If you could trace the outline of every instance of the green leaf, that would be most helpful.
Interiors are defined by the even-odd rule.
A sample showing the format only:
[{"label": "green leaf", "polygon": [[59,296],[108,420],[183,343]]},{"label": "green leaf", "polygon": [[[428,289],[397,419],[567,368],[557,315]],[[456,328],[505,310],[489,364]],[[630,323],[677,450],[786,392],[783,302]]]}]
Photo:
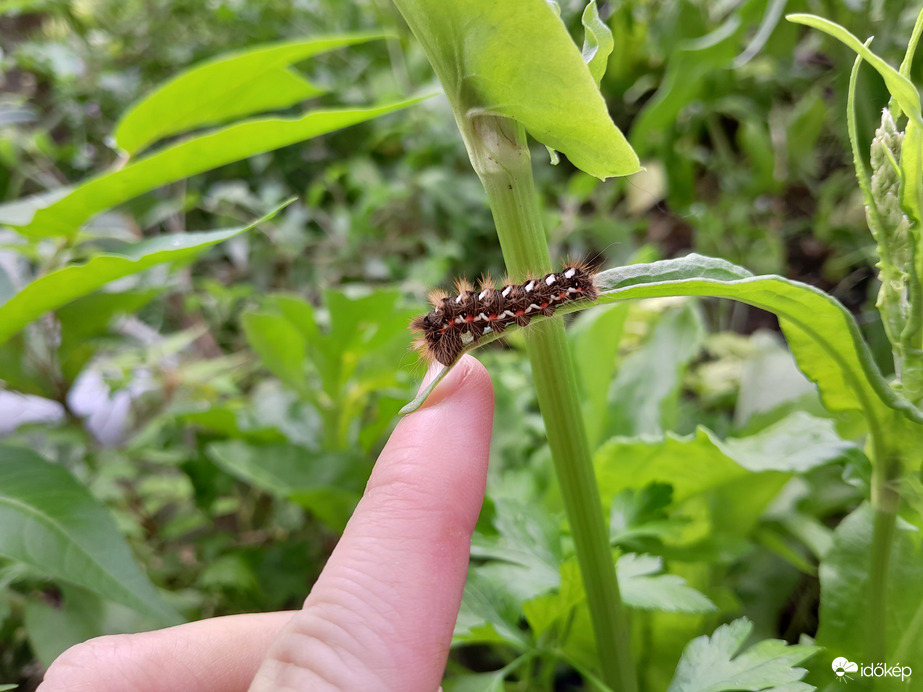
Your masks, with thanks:
[{"label": "green leaf", "polygon": [[106,633],[103,624],[103,601],[95,594],[71,585],[62,585],[63,604],[53,605],[37,598],[31,598],[27,601],[24,612],[24,624],[32,649],[40,663],[47,667],[62,653],[71,646]]},{"label": "green leaf", "polygon": [[305,368],[306,350],[305,341],[300,332],[284,317],[268,313],[256,312],[248,312],[242,315],[241,321],[248,343],[260,357],[264,366],[274,374],[288,386],[297,391],[303,390],[305,384]]},{"label": "green leaf", "polygon": [[189,259],[201,251],[244,232],[272,217],[290,202],[286,202],[263,217],[248,225],[232,229],[158,236],[129,245],[121,252],[111,252],[95,255],[82,265],[71,265],[47,274],[31,282],[5,303],[0,304],[0,345],[29,323],[49,311],[63,306],[100,288],[113,280],[138,273],[158,264]]},{"label": "green leaf", "polygon": [[[819,570],[821,590],[820,623],[817,635],[818,644],[825,647],[825,661],[842,655],[852,661],[861,660],[867,655],[867,637],[872,619],[884,619],[887,648],[887,660],[890,665],[912,665],[923,659],[923,558],[918,529],[899,520],[891,544],[886,588],[887,608],[885,613],[871,612],[869,602],[869,578],[873,553],[874,513],[867,502],[851,513],[835,530],[833,546],[822,559]],[[830,671],[829,664],[819,667]]]},{"label": "green leaf", "polygon": [[156,618],[161,625],[176,624],[179,615],[163,602],[158,592],[139,568],[110,515],[63,467],[53,464],[31,451],[0,445],[0,555],[27,564],[53,579],[69,582]]},{"label": "green leaf", "polygon": [[838,39],[858,54],[879,72],[892,96],[900,107],[919,127],[923,128],[923,119],[921,112],[920,96],[916,88],[909,79],[896,70],[874,53],[856,37],[841,26],[824,18],[808,14],[791,14],[786,17],[789,21],[812,27]]},{"label": "green leaf", "polygon": [[287,67],[295,62],[341,47],[383,38],[381,33],[310,38],[278,43],[223,55],[183,72],[153,91],[131,107],[118,124],[115,131],[116,144],[131,155],[135,155],[159,139],[195,128],[218,123],[259,112],[287,107],[298,102],[325,92]]},{"label": "green leaf", "polygon": [[755,434],[745,437],[729,437],[720,444],[725,453],[747,469],[757,472],[770,470],[803,473],[822,465],[852,458],[861,458],[861,451],[854,443],[841,439],[836,430],[835,422],[828,418],[818,418],[802,411],[797,411]]},{"label": "green leaf", "polygon": [[73,237],[84,223],[97,214],[156,188],[224,165],[362,122],[418,103],[427,97],[418,97],[394,103],[363,108],[313,111],[296,118],[264,118],[248,120],[171,145],[118,170],[99,175],[78,186],[56,201],[49,202],[49,198],[18,200],[10,209],[8,205],[0,206],[0,222],[16,227],[23,234],[34,237],[64,236]]},{"label": "green leaf", "polygon": [[60,336],[60,343],[57,354],[62,373],[67,380],[73,381],[96,352],[99,345],[94,339],[108,333],[111,321],[118,315],[134,313],[164,290],[166,286],[158,286],[151,288],[116,293],[98,292],[83,297],[55,311],[61,329]]},{"label": "green leaf", "polygon": [[614,496],[626,489],[641,489],[652,483],[666,483],[672,486],[674,503],[680,503],[692,496],[748,474],[746,470],[721,451],[709,431],[699,427],[694,436],[682,437],[669,433],[659,441],[616,438],[603,445],[594,457],[601,497],[604,505],[608,506]]},{"label": "green leaf", "polygon": [[[914,421],[923,422],[923,413],[895,394],[881,375],[852,315],[837,301],[816,288],[777,276],[753,276],[743,269],[724,261],[692,254],[683,258],[604,271],[595,277],[601,293],[598,303],[602,304],[627,299],[681,295],[704,295],[734,299],[777,314],[798,366],[806,376],[817,384],[825,405],[830,411],[860,414],[879,435],[885,429],[886,407],[897,409]],[[570,312],[583,306],[569,305],[560,312]]]},{"label": "green leaf", "polygon": [[287,444],[267,445],[252,445],[239,440],[212,443],[206,448],[207,455],[221,468],[249,484],[278,496],[292,499],[308,509],[334,529],[342,530],[360,496],[368,470],[360,457],[352,453],[318,452]]},{"label": "green leaf", "polygon": [[612,32],[606,24],[600,19],[596,0],[591,0],[587,5],[582,15],[581,20],[585,30],[585,36],[582,54],[584,60],[588,66],[595,82],[599,84],[606,71],[608,60],[614,48],[614,40]]},{"label": "green leaf", "polygon": [[523,0],[513,3],[499,3],[492,0],[399,0],[395,3],[424,49],[449,98],[463,134],[478,129],[477,118],[488,115],[508,117],[520,123],[533,137],[550,148],[563,152],[576,167],[599,178],[635,173],[640,167],[639,160],[613,123],[591,73],[560,19],[544,0]]},{"label": "green leaf", "polygon": [[479,570],[471,570],[465,583],[464,594],[453,636],[453,643],[493,643],[508,644],[519,650],[529,649],[529,639],[527,633],[522,631],[519,625],[521,614],[520,604],[509,591],[508,584],[499,583],[495,580],[481,574]]},{"label": "green leaf", "polygon": [[717,70],[729,67],[733,60],[739,44],[738,34],[742,31],[740,19],[734,14],[713,32],[698,39],[685,41],[672,53],[662,84],[654,96],[646,104],[633,123],[630,133],[630,143],[643,154],[650,149],[651,136],[673,125],[677,120],[681,110],[696,101],[708,76],[715,74]]},{"label": "green leaf", "polygon": [[625,358],[610,389],[606,409],[608,420],[605,438],[614,436],[659,435],[664,429],[671,428],[682,375],[688,363],[698,352],[705,333],[697,306],[688,302],[678,309],[667,311],[657,322],[652,332],[641,348]]},{"label": "green leaf", "polygon": [[811,692],[812,686],[800,682],[807,670],[793,666],[813,656],[818,647],[787,644],[780,640],[764,640],[745,650],[741,651],[754,626],[748,619],[742,618],[718,628],[711,636],[698,637],[689,643],[683,653],[667,692],[761,691],[782,688],[787,692]]},{"label": "green leaf", "polygon": [[507,674],[506,669],[494,672],[453,676],[445,681],[442,687],[445,692],[503,692],[504,688],[504,681]]},{"label": "green leaf", "polygon": [[584,399],[583,416],[591,449],[595,448],[601,440],[608,417],[608,396],[616,363],[616,357],[628,311],[628,304],[620,304],[589,311],[573,322],[567,332],[568,341],[578,375],[581,381]]},{"label": "green leaf", "polygon": [[640,609],[672,612],[701,613],[712,612],[717,609],[714,603],[700,592],[686,584],[685,580],[680,576],[671,574],[659,574],[663,569],[662,557],[630,553],[621,556],[616,564],[620,591],[626,605]]}]

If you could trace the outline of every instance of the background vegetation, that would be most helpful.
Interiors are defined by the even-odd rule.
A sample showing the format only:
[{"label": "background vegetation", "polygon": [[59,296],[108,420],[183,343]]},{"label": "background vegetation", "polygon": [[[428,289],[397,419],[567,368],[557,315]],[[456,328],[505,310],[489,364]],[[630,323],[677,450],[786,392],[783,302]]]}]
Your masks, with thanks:
[{"label": "background vegetation", "polygon": [[[0,539],[0,681],[35,686],[45,665],[70,644],[99,634],[230,613],[297,607],[336,541],[400,407],[411,398],[422,372],[405,327],[431,286],[504,268],[489,209],[443,98],[436,99],[170,182],[108,209],[73,234],[17,233],[19,207],[3,206],[0,225],[0,303],[27,283],[144,238],[168,240],[186,231],[244,226],[296,199],[253,230],[208,241],[69,303],[6,338],[0,349],[0,429],[9,470],[53,465],[67,504],[107,508],[115,523],[99,515],[84,575],[73,580],[38,561],[32,565]],[[827,413],[812,385],[797,371],[771,315],[735,303],[665,299],[595,308],[576,319],[568,331],[586,397],[586,421],[619,561],[619,576],[633,619],[643,689],[666,689],[686,642],[740,615],[749,616],[757,636],[795,641],[818,634],[819,560],[837,538],[834,530],[868,493],[870,466],[851,421]],[[553,257],[588,256],[608,267],[698,252],[809,283],[831,293],[854,313],[884,375],[893,374],[890,349],[876,311],[875,243],[868,230],[846,130],[846,96],[854,53],[821,34],[781,20],[782,10],[814,12],[846,26],[894,66],[900,63],[919,8],[899,3],[637,1],[599,7],[616,40],[600,89],[647,170],[630,178],[601,182],[535,146],[532,159]],[[361,32],[392,33],[294,62],[322,91],[307,110],[396,103],[435,86],[430,65],[391,5],[384,1],[0,1],[0,196],[9,201],[47,192],[126,166],[116,144],[120,119],[151,89],[205,59],[279,40]],[[479,354],[495,379],[497,407],[488,498],[474,546],[475,561],[457,634],[461,646],[450,661],[449,678],[473,684],[464,672],[498,670],[558,626],[548,590],[565,591],[573,568],[560,544],[560,504],[519,334]],[[94,570],[105,568],[120,534],[161,596],[146,610],[130,596],[105,598],[92,589]],[[562,642],[563,655],[536,657],[509,676],[543,680],[548,688],[579,684],[588,629],[579,611]],[[860,71],[857,130],[866,152],[889,96],[878,75]],[[561,2],[562,17],[580,45],[582,2]],[[125,566],[122,582],[139,602],[148,579]],[[0,484],[0,497],[31,491],[11,471]],[[304,111],[301,98],[274,110],[291,117]],[[534,641],[518,632],[524,607]],[[696,477],[682,473],[697,458]],[[630,475],[616,461],[633,459]],[[185,131],[164,133],[171,144]],[[498,582],[518,587],[498,594]]]}]

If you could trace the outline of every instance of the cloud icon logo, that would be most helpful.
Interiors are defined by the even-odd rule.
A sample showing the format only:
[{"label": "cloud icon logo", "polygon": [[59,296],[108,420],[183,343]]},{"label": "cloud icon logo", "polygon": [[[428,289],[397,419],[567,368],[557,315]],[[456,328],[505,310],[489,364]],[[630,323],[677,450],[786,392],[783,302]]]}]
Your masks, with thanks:
[{"label": "cloud icon logo", "polygon": [[850,661],[844,657],[837,657],[832,663],[832,668],[839,681],[845,682],[850,677],[846,674],[858,672],[858,664]]}]

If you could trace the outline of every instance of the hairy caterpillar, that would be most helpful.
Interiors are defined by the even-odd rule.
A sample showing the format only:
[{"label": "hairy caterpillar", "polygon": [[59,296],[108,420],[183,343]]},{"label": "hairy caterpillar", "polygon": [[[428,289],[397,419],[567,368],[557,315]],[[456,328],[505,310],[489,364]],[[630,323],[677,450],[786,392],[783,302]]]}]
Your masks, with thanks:
[{"label": "hairy caterpillar", "polygon": [[[450,296],[441,291],[433,291],[429,297],[434,310],[411,321],[411,328],[422,335],[416,346],[426,357],[447,365],[453,363],[471,341],[476,341],[486,332],[501,333],[510,325],[526,326],[533,316],[552,316],[557,306],[563,303],[581,299],[595,300],[598,296],[590,267],[582,262],[567,262],[560,272],[548,274],[540,278],[531,278],[521,284],[506,283],[501,289],[496,289],[489,277],[483,277],[477,290],[465,279],[456,281],[456,296]],[[470,335],[466,343],[465,335]]]}]

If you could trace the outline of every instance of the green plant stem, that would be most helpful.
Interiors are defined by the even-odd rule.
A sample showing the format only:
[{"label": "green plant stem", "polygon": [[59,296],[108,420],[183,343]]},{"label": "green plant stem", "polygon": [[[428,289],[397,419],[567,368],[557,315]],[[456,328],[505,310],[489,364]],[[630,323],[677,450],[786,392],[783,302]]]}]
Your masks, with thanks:
[{"label": "green plant stem", "polygon": [[887,661],[886,625],[887,621],[887,582],[892,546],[900,500],[898,493],[891,483],[895,462],[887,452],[874,459],[871,494],[871,500],[874,516],[869,579],[869,612],[868,655],[872,661]]},{"label": "green plant stem", "polygon": [[[563,319],[558,317],[531,326],[524,334],[538,399],[585,587],[596,639],[603,680],[613,689],[622,692],[636,692],[637,684],[630,648],[630,633],[626,610],[622,603],[580,405],[576,376],[565,339]],[[538,275],[551,271],[551,263],[532,176],[530,157],[523,128],[513,121],[490,116],[479,116],[459,123],[474,167],[487,192],[508,271],[519,281],[529,274]]]}]

